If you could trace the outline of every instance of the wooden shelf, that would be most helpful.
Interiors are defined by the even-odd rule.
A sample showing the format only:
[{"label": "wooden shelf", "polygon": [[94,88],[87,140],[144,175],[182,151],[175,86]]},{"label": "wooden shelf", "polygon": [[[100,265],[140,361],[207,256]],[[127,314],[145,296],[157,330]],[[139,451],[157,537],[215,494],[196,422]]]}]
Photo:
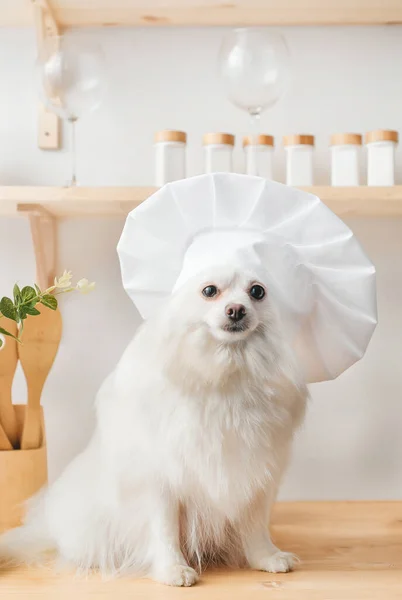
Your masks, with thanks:
[{"label": "wooden shelf", "polygon": [[[110,217],[123,217],[156,191],[156,187],[77,187],[73,188],[59,187],[10,187],[0,187],[0,216],[14,216],[41,206],[44,212],[56,218],[85,217],[105,216]],[[303,189],[316,195],[340,217],[358,216],[363,217],[402,217],[402,186],[386,187],[346,187],[315,186]]]},{"label": "wooden shelf", "polygon": [[87,600],[96,598],[130,600],[137,598],[152,600],[181,600],[185,597],[194,600],[224,599],[229,600],[264,600],[337,600],[400,599],[402,591],[402,502],[297,502],[279,504],[274,508],[273,529],[274,539],[278,546],[299,555],[301,562],[293,573],[275,574],[247,570],[225,571],[207,571],[202,577],[201,582],[189,590],[165,587],[148,580],[135,579],[129,576],[107,581],[94,574],[87,577],[77,577],[65,570],[35,567],[2,568],[0,574],[0,597],[4,600],[26,600],[30,598],[45,600],[66,599]]},{"label": "wooden shelf", "polygon": [[[159,0],[47,0],[56,20],[60,27],[85,26],[233,26],[260,25],[324,25],[363,24],[402,24],[402,3],[398,0],[252,0]],[[4,26],[32,25],[32,3],[41,4],[44,0],[0,0],[0,24]]]},{"label": "wooden shelf", "polygon": [[386,187],[370,187],[366,186],[352,187],[315,186],[303,189],[318,196],[334,213],[343,218],[350,217],[402,217],[402,185],[398,186]]},{"label": "wooden shelf", "polygon": [[35,206],[39,205],[47,212],[56,218],[106,216],[111,217],[123,217],[158,189],[153,187],[27,187],[0,187],[0,215],[9,216],[19,214],[18,208],[22,206],[25,212],[30,205]]}]

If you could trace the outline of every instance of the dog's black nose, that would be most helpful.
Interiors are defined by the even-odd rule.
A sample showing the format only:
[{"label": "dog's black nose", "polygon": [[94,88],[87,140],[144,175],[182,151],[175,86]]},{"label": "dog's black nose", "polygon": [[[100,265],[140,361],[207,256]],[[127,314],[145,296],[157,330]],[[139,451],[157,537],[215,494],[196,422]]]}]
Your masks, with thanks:
[{"label": "dog's black nose", "polygon": [[246,309],[244,305],[240,304],[230,304],[226,306],[226,314],[232,321],[237,322],[241,320],[245,317],[246,313]]}]

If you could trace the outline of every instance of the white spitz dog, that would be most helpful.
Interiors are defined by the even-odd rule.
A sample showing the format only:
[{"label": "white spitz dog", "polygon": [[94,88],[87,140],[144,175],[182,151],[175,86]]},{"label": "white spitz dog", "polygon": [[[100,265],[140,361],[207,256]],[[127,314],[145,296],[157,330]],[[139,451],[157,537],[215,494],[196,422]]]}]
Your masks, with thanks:
[{"label": "white spitz dog", "polygon": [[53,549],[62,560],[85,570],[94,567],[104,572],[142,574],[169,585],[190,586],[197,581],[201,568],[209,564],[221,563],[273,572],[284,572],[292,569],[294,556],[277,548],[269,537],[270,510],[290,451],[293,434],[303,418],[308,392],[294,355],[286,342],[269,291],[253,272],[222,267],[192,278],[167,301],[157,316],[145,322],[125,352],[116,369],[103,384],[97,397],[97,426],[88,447],[68,466],[59,479],[33,502],[24,525],[5,534],[0,540],[1,556],[24,561]]}]

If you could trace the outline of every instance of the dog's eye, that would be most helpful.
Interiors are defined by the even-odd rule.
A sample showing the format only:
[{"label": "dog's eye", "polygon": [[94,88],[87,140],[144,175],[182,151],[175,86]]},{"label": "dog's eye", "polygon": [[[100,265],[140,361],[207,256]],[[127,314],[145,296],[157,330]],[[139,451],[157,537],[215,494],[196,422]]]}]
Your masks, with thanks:
[{"label": "dog's eye", "polygon": [[251,287],[251,288],[249,292],[250,296],[254,299],[257,300],[261,300],[263,299],[265,295],[265,291],[263,287],[260,285],[256,284]]},{"label": "dog's eye", "polygon": [[202,290],[202,293],[205,297],[210,298],[211,298],[217,295],[218,291],[217,287],[213,285],[209,285]]}]

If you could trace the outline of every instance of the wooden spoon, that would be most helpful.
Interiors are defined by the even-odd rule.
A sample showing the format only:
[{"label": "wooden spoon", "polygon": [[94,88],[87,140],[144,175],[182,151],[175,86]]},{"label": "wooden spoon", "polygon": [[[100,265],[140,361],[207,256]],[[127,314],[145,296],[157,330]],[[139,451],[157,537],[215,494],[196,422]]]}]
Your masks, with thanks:
[{"label": "wooden spoon", "polygon": [[62,333],[62,322],[61,315],[59,310],[54,311],[41,305],[36,306],[41,313],[37,316],[30,316],[26,319],[22,339],[22,345],[19,345],[18,351],[21,364],[27,381],[28,393],[28,401],[21,440],[21,449],[32,449],[39,448],[42,442],[40,403],[42,390],[57,353]]},{"label": "wooden spoon", "polygon": [[[11,393],[13,381],[18,361],[17,341],[12,338],[7,336],[5,339],[5,343],[0,352],[0,423],[4,432],[10,443],[14,448],[18,448],[18,429],[15,411],[12,401]],[[1,325],[16,337],[18,332],[18,327],[16,322],[9,319],[1,319]],[[2,446],[0,441],[0,449],[7,449]]]}]

